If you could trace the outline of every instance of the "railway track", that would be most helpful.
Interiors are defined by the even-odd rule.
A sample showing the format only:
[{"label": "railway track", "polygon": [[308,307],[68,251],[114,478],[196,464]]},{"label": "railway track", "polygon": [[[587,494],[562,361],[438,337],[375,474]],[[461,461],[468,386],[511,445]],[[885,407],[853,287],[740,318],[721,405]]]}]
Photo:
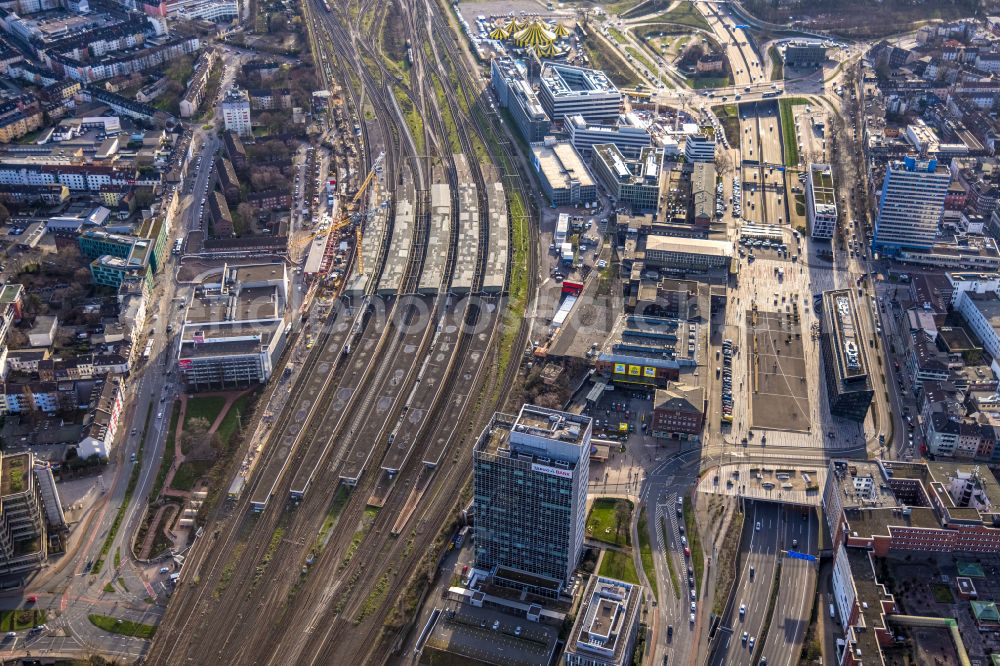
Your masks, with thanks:
[{"label": "railway track", "polygon": [[[241,553],[251,552],[255,561],[272,539],[282,521],[281,511],[272,511],[265,529],[247,517],[249,494],[237,507],[236,518],[227,521],[225,515],[216,514],[217,526],[211,537],[212,545],[200,554],[196,550],[189,559],[189,574],[181,584],[182,588],[188,583],[197,588],[203,575],[211,581],[226,581],[226,588],[236,572],[228,573],[223,562],[237,546]],[[192,617],[205,614],[206,597],[221,598],[226,590],[216,586],[213,590],[201,589],[179,597],[171,606],[172,611],[161,629],[161,640],[150,650],[150,661],[168,663],[175,661],[175,649],[183,643],[176,638],[185,633]],[[302,393],[310,383],[301,380],[293,389],[293,394],[281,416],[276,431],[281,431],[291,418],[293,409],[300,409],[304,403]],[[320,370],[333,375],[330,368],[318,363],[320,350],[307,359],[303,374],[311,375]],[[387,171],[390,182],[394,177],[397,168],[392,149],[388,150]],[[379,116],[381,136],[392,135],[394,129],[383,116]],[[335,335],[333,326],[324,326],[321,349],[329,345],[329,339]],[[355,105],[363,103],[359,92],[347,86]],[[362,126],[362,138],[371,141],[371,135],[365,122]],[[312,398],[318,404],[326,392],[325,388]],[[175,627],[170,615],[179,616],[180,627]],[[257,538],[250,540],[248,532],[254,532]],[[219,538],[224,529],[225,535],[220,545]],[[266,458],[273,457],[275,446]],[[226,624],[216,628],[222,633]],[[201,612],[196,612],[199,605],[203,606]],[[234,625],[229,623],[231,636]],[[366,159],[370,163],[370,150]],[[175,641],[169,640],[173,634]],[[266,551],[261,557],[267,557]]]},{"label": "railway track", "polygon": [[[259,518],[237,518],[224,525],[227,534],[219,544],[219,528],[212,534],[214,556],[196,558],[192,583],[197,587],[203,570],[207,583],[193,598],[177,608],[189,618],[204,618],[198,632],[217,654],[231,663],[256,662],[261,655],[270,654],[271,663],[289,663],[295,654],[297,663],[328,663],[332,640],[337,637],[340,655],[370,653],[378,643],[380,622],[367,621],[364,633],[358,631],[344,618],[356,617],[371,595],[352,588],[362,572],[383,571],[405,549],[420,556],[454,506],[456,489],[468,477],[469,461],[429,472],[411,455],[391,487],[379,519],[351,552],[351,525],[359,525],[365,511],[364,497],[377,480],[369,473],[339,518],[340,533],[319,556],[308,579],[333,582],[331,586],[305,585],[299,572],[337,487],[336,478],[342,462],[334,455],[341,447],[327,447],[344,429],[343,419],[330,431],[322,422],[319,431],[332,433],[322,451],[314,487],[324,492],[308,492],[298,510],[285,511],[274,502]],[[484,361],[497,335],[502,303],[492,300],[440,306],[441,322],[462,320],[481,329],[461,335],[427,417],[417,434],[423,444],[446,436],[460,418],[477,420],[490,411],[490,405],[470,406],[471,392],[457,395],[453,388],[459,381],[475,387],[487,371]],[[390,517],[399,516],[418,489],[428,510],[416,515],[411,540],[393,538]],[[177,645],[202,658],[211,653],[182,640],[184,623],[179,631],[161,631],[160,637],[171,637],[175,645],[151,653],[152,662],[175,663]],[[373,90],[385,94],[388,77],[382,66],[379,82],[368,72],[359,73],[364,86],[359,92],[346,85],[356,110],[364,108],[366,94]],[[406,587],[409,571],[396,570],[385,586],[385,596],[377,610],[382,614],[385,598],[392,599]],[[386,164],[387,183],[398,186],[401,176],[400,141]],[[401,129],[384,119],[388,106],[384,100],[373,103],[384,113],[376,113],[376,131],[384,138]],[[383,367],[381,376],[372,368],[363,375],[369,377],[367,399],[356,399],[371,406],[376,386],[384,386],[388,376]],[[424,126],[427,145],[447,146],[439,133],[444,127],[432,122]],[[420,271],[420,253],[415,253],[407,274],[407,284],[412,286]],[[419,95],[422,110],[437,103],[425,82]],[[459,450],[467,450],[475,436],[472,425],[457,444]],[[394,333],[387,344],[384,334],[378,343],[390,351],[399,348],[400,336]],[[351,62],[343,47],[356,41],[340,40],[339,62]],[[408,152],[422,175],[411,137],[407,135]],[[513,349],[521,349],[528,333],[522,325]],[[516,365],[502,378],[505,391],[514,380]],[[332,21],[325,24],[330,43],[338,44]],[[454,227],[448,256],[449,273],[453,269]],[[370,418],[370,410],[361,409],[354,423]],[[367,120],[362,124],[362,139],[371,140]],[[477,262],[477,282],[482,285],[482,255]],[[356,351],[348,363],[357,363],[367,355]],[[385,350],[372,353],[370,362],[387,355]],[[280,484],[274,496],[280,499],[288,482]],[[337,397],[336,393],[316,396],[317,402]],[[314,437],[302,451],[313,451],[317,444]],[[294,635],[294,627],[307,628],[306,635]],[[510,165],[509,145],[500,144]],[[222,580],[227,586],[216,595],[214,591]],[[388,243],[383,244],[380,261],[384,262]],[[463,149],[469,148],[469,136],[464,134]],[[420,347],[426,350],[428,327]],[[483,176],[477,167],[478,183],[483,184]],[[471,90],[463,89],[467,105]],[[305,625],[295,622],[303,617],[309,620]],[[229,615],[220,611],[225,608],[234,608]],[[247,509],[245,500],[237,509]],[[215,618],[205,618],[210,609]]]}]

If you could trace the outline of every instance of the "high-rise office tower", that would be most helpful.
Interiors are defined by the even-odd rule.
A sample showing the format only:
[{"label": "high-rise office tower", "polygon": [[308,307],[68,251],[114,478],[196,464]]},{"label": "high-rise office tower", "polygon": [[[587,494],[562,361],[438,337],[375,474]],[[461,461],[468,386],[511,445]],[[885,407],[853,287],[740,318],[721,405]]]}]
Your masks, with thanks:
[{"label": "high-rise office tower", "polygon": [[568,583],[577,566],[583,545],[592,424],[589,417],[524,404],[518,416],[496,413],[474,448],[475,552],[477,568],[490,571],[496,584],[527,589],[533,593],[554,596]]},{"label": "high-rise office tower", "polygon": [[908,155],[904,160],[890,163],[887,169],[881,195],[873,242],[873,249],[891,252],[903,248],[923,249],[933,246],[937,234],[951,177],[946,167],[939,167],[936,159],[921,160]]}]

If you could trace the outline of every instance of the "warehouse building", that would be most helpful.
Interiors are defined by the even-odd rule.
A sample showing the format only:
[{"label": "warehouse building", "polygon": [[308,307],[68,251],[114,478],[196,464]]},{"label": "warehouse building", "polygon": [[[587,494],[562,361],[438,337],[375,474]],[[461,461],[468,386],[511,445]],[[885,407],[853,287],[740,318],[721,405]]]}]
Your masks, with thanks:
[{"label": "warehouse building", "polygon": [[588,122],[618,118],[622,103],[622,94],[602,71],[550,62],[546,62],[543,66],[540,76],[540,88],[539,97],[545,110],[552,121],[561,122],[568,116],[580,115]]},{"label": "warehouse building", "polygon": [[822,319],[821,345],[830,411],[834,415],[860,422],[864,420],[874,395],[873,385],[870,379],[864,339],[861,335],[854,302],[850,290],[831,290],[822,293],[823,314]]},{"label": "warehouse building", "polygon": [[659,197],[661,168],[663,161],[663,149],[650,146],[641,149],[638,159],[627,159],[615,144],[598,144],[593,147],[592,167],[595,176],[618,204],[630,206],[633,211],[651,211],[656,209]]},{"label": "warehouse building", "polygon": [[538,173],[543,191],[553,206],[571,205],[596,201],[597,197],[596,185],[579,154],[570,143],[547,140],[545,142],[532,144],[532,164]]},{"label": "warehouse building", "polygon": [[808,166],[806,185],[807,220],[809,224],[811,238],[824,239],[832,238],[837,222],[838,215],[832,177],[831,165],[814,163]]}]

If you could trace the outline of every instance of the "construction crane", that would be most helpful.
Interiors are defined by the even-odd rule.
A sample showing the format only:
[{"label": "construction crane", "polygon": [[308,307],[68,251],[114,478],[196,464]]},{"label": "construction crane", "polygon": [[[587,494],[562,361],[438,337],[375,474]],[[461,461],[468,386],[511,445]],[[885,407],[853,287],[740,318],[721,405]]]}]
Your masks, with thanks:
[{"label": "construction crane", "polygon": [[[375,175],[381,171],[385,154],[383,150],[374,161],[370,170],[351,202],[349,208],[353,211],[356,207],[362,196],[374,179]],[[363,221],[355,220],[359,222],[356,228],[356,241],[355,252],[357,259],[357,273],[361,274],[363,271],[362,250],[362,229],[366,221],[371,218],[368,214]],[[342,222],[337,224],[339,228],[346,224],[349,218],[345,216]]]},{"label": "construction crane", "polygon": [[377,173],[381,171],[382,164],[384,159],[385,153],[381,152],[374,161],[370,170],[350,203],[351,208],[356,206],[367,189],[370,185]]}]

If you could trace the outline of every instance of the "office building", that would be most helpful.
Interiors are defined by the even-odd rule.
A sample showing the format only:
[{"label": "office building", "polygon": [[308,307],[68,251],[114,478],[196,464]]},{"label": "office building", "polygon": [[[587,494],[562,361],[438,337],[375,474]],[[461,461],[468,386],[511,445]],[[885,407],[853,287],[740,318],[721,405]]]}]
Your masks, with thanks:
[{"label": "office building", "polygon": [[284,262],[225,269],[221,278],[213,276],[211,284],[204,284],[200,295],[188,305],[182,330],[178,359],[180,372],[190,390],[206,390],[230,387],[243,387],[266,382],[271,376],[274,366],[284,349],[288,330],[288,319],[286,311],[288,278]]},{"label": "office building", "polygon": [[663,149],[650,146],[641,149],[638,159],[627,159],[615,144],[598,144],[593,147],[592,167],[594,175],[617,204],[631,207],[633,211],[651,211],[656,209],[659,197],[661,168],[663,160]]},{"label": "office building", "polygon": [[936,159],[920,160],[913,156],[907,156],[903,160],[890,163],[886,171],[880,201],[873,242],[873,248],[879,251],[894,252],[904,248],[926,249],[934,246],[951,178],[949,170],[939,166]]},{"label": "office building", "polygon": [[561,122],[568,116],[579,115],[588,121],[597,121],[617,118],[621,112],[622,94],[602,71],[550,62],[543,65],[540,77],[539,99],[552,122]]},{"label": "office building", "polygon": [[850,290],[833,290],[822,293],[822,310],[821,348],[830,410],[833,415],[860,422],[864,420],[874,395],[873,385],[870,378],[864,338],[861,334],[854,301]]},{"label": "office building", "polygon": [[582,552],[585,527],[592,421],[589,417],[525,404],[517,416],[496,413],[474,447],[475,567],[489,572],[497,585],[522,589],[544,596],[557,596],[572,578]]},{"label": "office building", "polygon": [[715,158],[716,143],[713,135],[707,131],[701,130],[695,132],[687,133],[684,138],[684,151],[685,159],[691,162],[714,162]]},{"label": "office building", "polygon": [[1000,357],[1000,295],[995,291],[988,291],[981,293],[963,290],[956,295],[955,301],[955,309],[963,318],[965,322],[978,339],[982,342],[983,348],[995,359]]},{"label": "office building", "polygon": [[240,136],[248,136],[252,134],[249,97],[247,91],[237,88],[233,88],[227,94],[222,103],[223,115],[225,130],[234,132]]},{"label": "office building", "polygon": [[511,58],[501,57],[493,59],[491,66],[491,83],[496,93],[500,106],[507,109],[523,138],[530,143],[542,141],[550,128],[550,120],[520,66]]},{"label": "office building", "polygon": [[579,611],[564,652],[564,666],[627,666],[632,663],[635,641],[640,621],[643,594],[641,586],[592,574],[588,580]]},{"label": "office building", "polygon": [[531,145],[532,163],[538,174],[543,191],[553,206],[571,205],[596,201],[597,197],[596,186],[581,157],[569,142],[547,141]]},{"label": "office building", "polygon": [[809,164],[807,173],[806,186],[807,219],[811,237],[818,239],[831,239],[835,230],[838,217],[835,192],[832,179],[832,169],[828,164]]},{"label": "office building", "polygon": [[564,121],[564,128],[568,135],[571,144],[585,158],[591,157],[593,146],[599,144],[614,144],[622,154],[630,158],[637,158],[642,149],[649,146],[651,142],[650,134],[633,113],[619,115],[617,122],[609,124],[590,123],[583,117],[579,115],[567,116]]},{"label": "office building", "polygon": [[794,40],[786,44],[784,55],[784,62],[786,67],[820,67],[826,59],[826,48],[822,42],[816,41]]}]

